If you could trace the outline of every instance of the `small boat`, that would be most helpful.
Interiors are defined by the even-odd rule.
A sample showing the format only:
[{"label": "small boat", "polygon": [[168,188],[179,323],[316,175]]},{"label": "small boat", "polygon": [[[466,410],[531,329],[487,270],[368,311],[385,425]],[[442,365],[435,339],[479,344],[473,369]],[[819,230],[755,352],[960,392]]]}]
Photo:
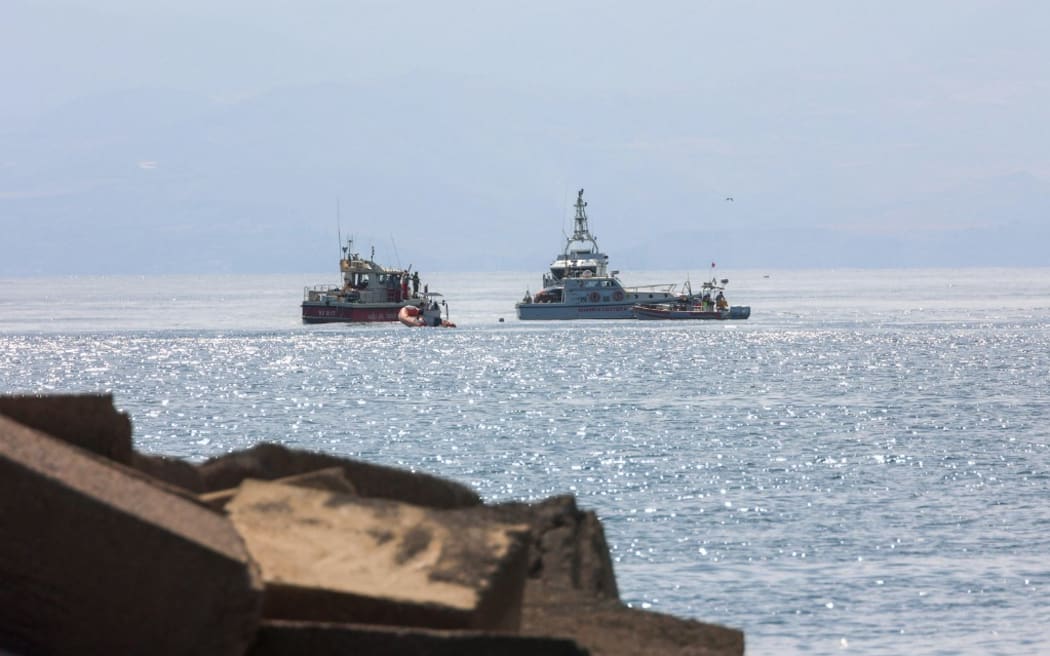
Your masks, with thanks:
[{"label": "small boat", "polygon": [[343,255],[340,264],[342,286],[322,285],[306,288],[301,306],[303,323],[323,323],[340,322],[353,323],[398,321],[400,309],[411,307],[422,310],[426,293],[426,285],[421,292],[419,274],[406,269],[386,267],[374,262],[374,247],[370,258],[364,258],[354,251],[352,238],[342,247]]},{"label": "small boat", "polygon": [[750,306],[734,306],[721,310],[703,310],[700,306],[684,307],[677,305],[659,306],[636,305],[633,309],[636,318],[646,320],[654,319],[679,320],[714,320],[747,319],[750,314]]},{"label": "small boat", "polygon": [[526,292],[525,296],[515,307],[519,320],[628,319],[635,317],[631,308],[638,303],[656,304],[675,301],[674,284],[625,287],[617,277],[618,271],[608,272],[608,256],[600,251],[595,237],[590,233],[585,209],[588,204],[582,200],[584,190],[580,188],[575,206],[575,226],[573,234],[567,238],[562,253],[556,256],[543,278],[541,290],[534,296]]},{"label": "small boat", "polygon": [[[432,298],[441,295],[436,293],[427,293],[422,308],[411,305],[407,305],[399,310],[398,319],[401,323],[409,327],[446,327],[453,328],[457,325],[448,319],[448,307],[445,301],[438,302]],[[442,318],[442,306],[445,312],[445,318]]]},{"label": "small boat", "polygon": [[637,319],[650,320],[741,320],[748,319],[750,315],[750,306],[731,306],[723,293],[729,279],[714,280],[703,283],[701,294],[694,295],[688,281],[684,286],[686,293],[676,299],[673,303],[661,304],[635,304],[632,309],[634,315]]}]

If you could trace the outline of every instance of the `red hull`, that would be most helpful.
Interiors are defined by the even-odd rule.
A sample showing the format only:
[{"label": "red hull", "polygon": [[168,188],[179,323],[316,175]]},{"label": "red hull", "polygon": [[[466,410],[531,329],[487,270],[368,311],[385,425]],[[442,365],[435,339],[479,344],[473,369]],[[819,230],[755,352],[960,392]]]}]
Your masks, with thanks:
[{"label": "red hull", "polygon": [[334,322],[351,323],[389,322],[398,321],[398,311],[407,304],[328,304],[303,302],[302,307],[302,320],[306,323],[330,323]]}]

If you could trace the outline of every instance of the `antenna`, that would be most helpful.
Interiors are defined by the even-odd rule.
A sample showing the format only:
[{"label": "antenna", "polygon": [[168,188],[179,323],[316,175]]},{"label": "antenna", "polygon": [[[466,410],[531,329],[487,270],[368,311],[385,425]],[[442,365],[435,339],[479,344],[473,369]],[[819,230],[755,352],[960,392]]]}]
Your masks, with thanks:
[{"label": "antenna", "polygon": [[563,181],[563,201],[561,206],[562,220],[562,232],[565,239],[568,240],[568,234],[566,231],[566,221],[568,218],[567,214],[568,210],[569,188],[568,181]]},{"label": "antenna", "polygon": [[397,250],[396,243],[392,234],[391,233],[390,238],[398,268],[401,269],[401,265],[398,252]]},{"label": "antenna", "polygon": [[341,213],[340,200],[337,196],[337,227],[338,245],[341,253],[344,258],[346,256],[346,252],[348,247],[343,246],[341,234]]}]

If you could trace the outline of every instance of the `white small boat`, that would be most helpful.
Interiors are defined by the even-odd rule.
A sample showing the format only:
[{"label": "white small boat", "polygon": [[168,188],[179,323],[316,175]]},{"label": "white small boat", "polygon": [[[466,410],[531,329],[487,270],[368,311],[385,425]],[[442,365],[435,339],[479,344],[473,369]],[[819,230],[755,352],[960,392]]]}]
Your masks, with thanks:
[{"label": "white small boat", "polygon": [[714,280],[704,283],[700,294],[694,295],[688,282],[684,285],[687,292],[671,303],[659,304],[637,304],[632,309],[633,314],[637,319],[650,320],[741,320],[748,319],[750,315],[750,306],[731,306],[723,293],[729,279]]},{"label": "white small boat", "polygon": [[750,314],[750,306],[734,306],[725,309],[705,310],[699,306],[683,307],[676,304],[661,306],[636,305],[633,309],[636,319],[651,320],[738,320],[747,319]]},{"label": "white small boat", "polygon": [[[407,305],[401,308],[398,313],[398,320],[403,324],[409,327],[456,327],[456,324],[449,320],[447,303],[443,300],[439,302],[433,298],[441,294],[431,292],[426,294],[422,307]],[[442,318],[442,307],[446,315]]]}]

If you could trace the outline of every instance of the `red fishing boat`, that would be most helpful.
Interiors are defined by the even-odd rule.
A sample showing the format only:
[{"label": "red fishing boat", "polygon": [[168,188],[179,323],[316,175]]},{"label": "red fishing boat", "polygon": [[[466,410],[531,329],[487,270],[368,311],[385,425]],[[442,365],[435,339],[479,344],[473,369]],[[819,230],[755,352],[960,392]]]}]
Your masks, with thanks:
[{"label": "red fishing boat", "polygon": [[426,286],[421,292],[419,274],[406,269],[384,267],[374,261],[374,247],[370,258],[364,258],[352,250],[354,240],[347,240],[340,263],[342,286],[320,285],[306,288],[301,306],[303,323],[351,322],[389,322],[398,321],[398,312],[408,306],[421,311],[425,302]]}]

